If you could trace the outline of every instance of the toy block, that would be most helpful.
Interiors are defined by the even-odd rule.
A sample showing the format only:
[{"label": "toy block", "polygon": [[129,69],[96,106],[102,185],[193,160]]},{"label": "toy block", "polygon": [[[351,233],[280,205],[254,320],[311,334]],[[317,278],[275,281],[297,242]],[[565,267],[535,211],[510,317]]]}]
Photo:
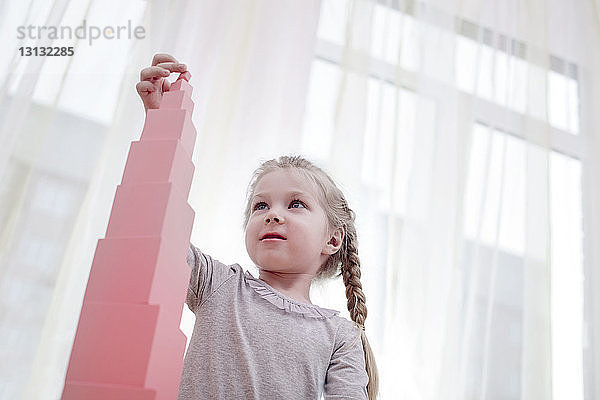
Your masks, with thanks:
[{"label": "toy block", "polygon": [[73,346],[73,351],[67,374],[68,381],[107,384],[129,385],[156,389],[164,385],[164,380],[157,375],[157,369],[179,382],[179,376],[174,377],[164,365],[165,363],[180,373],[183,360],[182,355],[185,350],[186,337],[178,328],[175,332],[171,328],[180,322],[171,311],[158,305],[84,302],[79,325]]},{"label": "toy block", "polygon": [[132,141],[121,184],[125,184],[130,182],[134,183],[155,182],[172,182],[187,197],[189,193],[195,167],[188,154],[182,147],[178,140],[148,140],[144,141]]},{"label": "toy block", "polygon": [[75,381],[137,385],[142,386],[145,381],[146,371],[157,323],[160,305],[84,302],[78,328],[73,345],[73,353],[67,374],[68,379]]},{"label": "toy block", "polygon": [[172,90],[164,93],[160,105],[159,109],[182,109],[186,110],[190,114],[193,112],[194,104],[189,95],[185,91],[181,90]]},{"label": "toy block", "polygon": [[146,377],[146,387],[155,387],[159,389],[159,399],[163,400],[172,400],[177,399],[184,360],[184,356],[187,342],[187,338],[183,332],[178,328],[181,320],[181,312],[183,309],[183,302],[180,305],[180,314],[176,320],[164,325],[165,328],[170,327],[177,327],[175,331],[167,329],[161,329],[157,330],[155,340],[156,344],[150,354],[149,366]]},{"label": "toy block", "polygon": [[116,400],[157,400],[157,392],[153,389],[146,389],[139,387],[134,387],[127,385],[101,384],[93,383],[77,382],[71,381],[66,384],[64,390],[62,398],[64,400]]},{"label": "toy block", "polygon": [[189,241],[193,224],[194,212],[178,189],[170,182],[164,183],[150,183],[118,185],[106,233],[106,238],[119,237],[159,236],[167,237],[182,244]]},{"label": "toy block", "polygon": [[179,328],[190,276],[187,260],[194,212],[187,202],[194,170],[191,159],[197,134],[191,119],[193,108],[192,87],[182,79],[173,84],[170,91],[164,94],[160,109],[148,110],[140,141],[131,144],[121,184],[117,186],[105,237],[98,241],[92,264],[67,371],[61,400],[173,400],[177,398],[187,339]]},{"label": "toy block", "polygon": [[184,91],[190,98],[193,90],[193,87],[184,79],[179,79],[173,83],[170,88],[170,91]]},{"label": "toy block", "polygon": [[129,238],[108,238],[99,240],[92,264],[90,275],[85,293],[85,301],[98,302],[117,302],[147,304],[168,304],[181,319],[182,305],[185,301],[186,291],[180,289],[188,284],[190,271],[186,259],[187,255],[182,247],[189,247],[189,242],[182,246],[158,237],[133,237]]},{"label": "toy block", "polygon": [[180,140],[183,147],[190,156],[192,155],[197,134],[189,115],[185,110],[175,109],[150,109],[147,113],[145,122],[140,140],[171,139],[175,139]]}]

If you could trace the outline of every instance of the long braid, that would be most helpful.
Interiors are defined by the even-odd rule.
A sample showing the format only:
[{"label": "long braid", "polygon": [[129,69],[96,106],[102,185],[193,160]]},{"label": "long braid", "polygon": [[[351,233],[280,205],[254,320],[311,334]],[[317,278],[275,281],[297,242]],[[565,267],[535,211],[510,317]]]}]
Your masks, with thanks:
[{"label": "long braid", "polygon": [[377,367],[374,356],[365,332],[365,322],[367,315],[366,299],[362,287],[360,280],[361,275],[360,262],[358,255],[356,232],[353,221],[354,217],[352,210],[348,210],[351,216],[351,222],[345,227],[344,244],[340,250],[342,257],[341,273],[346,288],[347,306],[351,318],[359,328],[359,333],[363,346],[365,358],[365,366],[369,379],[367,386],[367,391],[369,400],[376,400],[379,387]]},{"label": "long braid", "polygon": [[366,300],[360,280],[361,275],[360,262],[356,245],[356,233],[353,227],[348,226],[346,232],[344,240],[346,247],[345,252],[341,248],[343,257],[341,272],[346,289],[347,305],[351,318],[359,327],[363,327],[367,316]]}]

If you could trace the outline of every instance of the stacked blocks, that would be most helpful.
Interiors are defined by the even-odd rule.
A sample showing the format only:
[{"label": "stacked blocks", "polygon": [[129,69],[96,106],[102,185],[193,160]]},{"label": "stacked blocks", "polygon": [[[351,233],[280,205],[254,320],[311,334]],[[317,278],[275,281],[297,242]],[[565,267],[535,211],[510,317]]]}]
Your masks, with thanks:
[{"label": "stacked blocks", "polygon": [[181,78],[164,95],[159,109],[148,111],[140,140],[132,142],[121,183],[117,188],[105,238],[98,241],[85,294],[65,381],[62,400],[173,400],[177,398],[186,342],[186,338],[179,327],[190,275],[186,260],[189,246],[194,213],[187,201],[191,185],[194,168],[191,157],[196,139],[196,131],[191,120],[193,105],[191,98],[192,87]]}]

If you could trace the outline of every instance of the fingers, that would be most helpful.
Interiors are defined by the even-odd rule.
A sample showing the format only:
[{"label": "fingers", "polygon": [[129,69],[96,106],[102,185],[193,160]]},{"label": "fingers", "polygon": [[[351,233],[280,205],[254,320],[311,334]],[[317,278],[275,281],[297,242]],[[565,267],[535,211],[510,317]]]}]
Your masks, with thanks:
[{"label": "fingers", "polygon": [[170,71],[171,72],[179,72],[181,73],[186,71],[187,70],[187,66],[186,65],[182,63],[170,62],[163,62],[165,63],[160,63],[155,66],[158,67],[166,69]]},{"label": "fingers", "polygon": [[155,66],[151,67],[148,67],[141,70],[140,75],[140,81],[155,81],[156,79],[168,77],[171,72],[167,69]]},{"label": "fingers", "polygon": [[140,73],[140,81],[149,80],[154,80],[167,77],[173,72],[178,72],[182,73],[186,71],[188,67],[184,64],[174,63],[163,63],[153,66],[142,69]]},{"label": "fingers", "polygon": [[154,66],[160,63],[167,62],[172,62],[177,63],[177,61],[174,57],[169,54],[163,53],[158,53],[154,55],[152,62],[152,66]]},{"label": "fingers", "polygon": [[155,91],[156,90],[151,82],[147,81],[141,81],[136,84],[136,89],[139,95],[142,96],[146,95]]},{"label": "fingers", "polygon": [[152,62],[152,66],[145,68],[140,71],[140,81],[136,85],[136,89],[142,100],[146,110],[159,107],[162,96],[162,94],[170,90],[171,84],[167,79],[171,73],[179,73],[178,80],[183,79],[187,81],[191,78],[191,74],[187,69],[186,65],[177,61],[173,56],[165,53],[159,53],[154,55]]}]

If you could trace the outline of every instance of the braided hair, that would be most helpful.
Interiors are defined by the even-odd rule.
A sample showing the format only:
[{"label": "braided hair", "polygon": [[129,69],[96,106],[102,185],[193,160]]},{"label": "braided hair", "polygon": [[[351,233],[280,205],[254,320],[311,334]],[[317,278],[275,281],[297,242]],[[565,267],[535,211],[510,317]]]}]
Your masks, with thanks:
[{"label": "braided hair", "polygon": [[376,399],[378,391],[378,372],[373,353],[365,333],[365,322],[367,315],[366,299],[360,279],[361,273],[354,211],[350,209],[343,194],[329,175],[309,161],[299,156],[280,156],[279,158],[266,161],[259,166],[254,173],[248,188],[246,206],[243,225],[245,229],[251,214],[251,202],[256,186],[264,175],[275,170],[291,168],[303,174],[317,189],[320,204],[327,216],[329,227],[334,229],[341,228],[343,232],[342,245],[336,253],[332,254],[318,271],[314,279],[317,281],[342,276],[346,290],[347,306],[351,318],[359,329],[356,340],[361,339],[365,357],[365,365],[369,380],[367,387],[369,400]]}]

